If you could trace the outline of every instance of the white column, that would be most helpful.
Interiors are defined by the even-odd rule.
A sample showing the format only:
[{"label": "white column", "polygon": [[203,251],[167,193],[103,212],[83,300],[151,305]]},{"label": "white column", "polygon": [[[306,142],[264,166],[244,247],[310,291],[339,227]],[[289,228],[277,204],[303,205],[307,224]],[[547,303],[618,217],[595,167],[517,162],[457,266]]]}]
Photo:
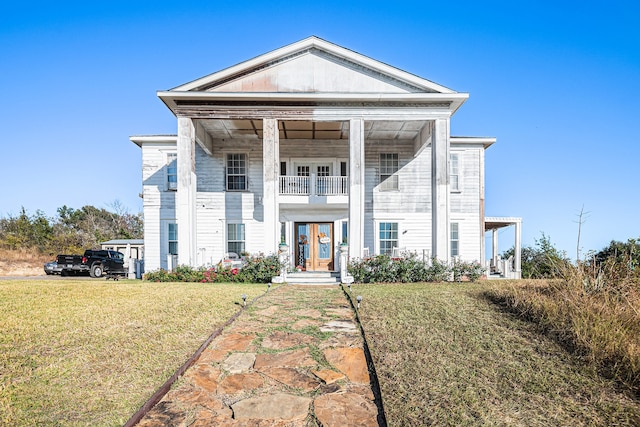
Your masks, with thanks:
[{"label": "white column", "polygon": [[522,277],[521,266],[521,222],[519,219],[515,224],[515,233],[514,256],[514,267],[516,278],[520,279]]},{"label": "white column", "polygon": [[450,257],[449,214],[449,144],[450,137],[449,118],[435,120],[434,130],[431,147],[432,161],[432,180],[431,184],[432,198],[432,256],[442,261],[448,261]]},{"label": "white column", "polygon": [[349,138],[349,217],[348,234],[349,256],[353,258],[361,258],[364,244],[364,198],[365,194],[364,133],[364,119],[351,119],[349,126],[350,131]]},{"label": "white column", "polygon": [[195,170],[195,128],[192,119],[179,116],[178,121],[177,156],[177,169],[178,181],[176,199],[176,219],[178,226],[178,264],[183,265],[196,266],[196,189],[197,182]]},{"label": "white column", "polygon": [[278,252],[279,236],[278,193],[279,155],[279,133],[277,120],[273,119],[263,119],[263,196],[262,200],[263,208],[264,238],[264,254],[274,254]]},{"label": "white column", "polygon": [[494,228],[493,230],[492,228],[492,255],[493,265],[497,265],[498,251],[498,229]]}]

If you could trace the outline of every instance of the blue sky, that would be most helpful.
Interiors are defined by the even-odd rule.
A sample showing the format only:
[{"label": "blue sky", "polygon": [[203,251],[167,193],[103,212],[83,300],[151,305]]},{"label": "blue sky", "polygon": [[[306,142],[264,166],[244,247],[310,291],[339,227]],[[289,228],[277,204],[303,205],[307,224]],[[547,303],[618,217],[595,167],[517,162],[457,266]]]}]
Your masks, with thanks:
[{"label": "blue sky", "polygon": [[[530,2],[496,1],[397,1],[282,1],[252,2],[177,1],[5,2],[0,6],[0,113],[2,154],[0,216],[17,215],[22,207],[32,214],[39,210],[52,217],[63,204],[77,209],[87,204],[109,209],[116,200],[131,212],[141,211],[141,150],[127,139],[134,134],[175,134],[177,122],[155,94],[307,37],[312,34],[471,96],[452,119],[451,135],[496,137],[498,142],[486,151],[486,215],[523,217],[523,244],[531,245],[545,233],[557,247],[575,259],[580,209],[588,212],[582,228],[581,250],[601,249],[611,241],[640,237],[639,144],[636,126],[640,120],[640,4],[634,1],[542,1]],[[501,250],[512,244],[512,231],[500,233]]]}]

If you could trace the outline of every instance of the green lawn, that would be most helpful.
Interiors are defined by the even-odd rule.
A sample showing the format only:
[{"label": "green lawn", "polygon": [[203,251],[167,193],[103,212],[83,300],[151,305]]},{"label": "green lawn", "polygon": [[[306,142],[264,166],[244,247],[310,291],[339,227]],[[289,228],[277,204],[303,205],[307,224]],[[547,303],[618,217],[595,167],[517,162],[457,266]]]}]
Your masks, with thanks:
[{"label": "green lawn", "polygon": [[380,381],[386,415],[390,426],[434,425],[439,426],[582,426],[640,426],[640,402],[628,394],[617,391],[611,382],[600,377],[582,361],[568,353],[554,342],[539,334],[533,325],[504,312],[483,297],[483,290],[500,283],[482,282],[474,284],[366,284],[353,286],[352,296],[363,295],[360,315]]},{"label": "green lawn", "polygon": [[0,281],[0,425],[23,426],[43,425],[84,426],[120,426],[192,355],[211,333],[240,309],[240,295],[245,293],[249,301],[266,290],[266,285],[177,283],[155,283],[136,281],[70,280]]}]

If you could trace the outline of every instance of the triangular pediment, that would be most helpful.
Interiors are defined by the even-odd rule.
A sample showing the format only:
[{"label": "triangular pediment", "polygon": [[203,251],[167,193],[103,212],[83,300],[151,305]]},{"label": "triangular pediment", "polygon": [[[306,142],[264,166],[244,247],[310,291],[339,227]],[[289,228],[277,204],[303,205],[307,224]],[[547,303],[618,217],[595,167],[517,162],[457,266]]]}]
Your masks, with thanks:
[{"label": "triangular pediment", "polygon": [[169,92],[250,93],[345,93],[368,93],[389,94],[434,93],[450,94],[455,92],[447,88],[323,40],[316,37],[311,37],[181,86],[174,88]]}]

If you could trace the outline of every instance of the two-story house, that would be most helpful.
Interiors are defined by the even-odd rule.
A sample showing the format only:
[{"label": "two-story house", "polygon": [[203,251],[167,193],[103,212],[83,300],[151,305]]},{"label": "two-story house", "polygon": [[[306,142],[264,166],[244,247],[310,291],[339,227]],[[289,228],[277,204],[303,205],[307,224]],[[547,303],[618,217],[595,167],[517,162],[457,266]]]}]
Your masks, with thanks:
[{"label": "two-story house", "polygon": [[[145,262],[147,271],[170,267],[174,263],[196,266],[214,264],[230,253],[276,253],[281,240],[288,243],[294,263],[310,270],[337,270],[338,247],[347,241],[350,258],[405,250],[446,261],[456,257],[483,262],[485,258],[484,177],[484,151],[495,142],[495,138],[450,136],[450,119],[468,96],[318,38],[311,37],[158,94],[177,119],[177,135],[130,137],[142,150]],[[490,224],[506,225],[495,219]]]}]

